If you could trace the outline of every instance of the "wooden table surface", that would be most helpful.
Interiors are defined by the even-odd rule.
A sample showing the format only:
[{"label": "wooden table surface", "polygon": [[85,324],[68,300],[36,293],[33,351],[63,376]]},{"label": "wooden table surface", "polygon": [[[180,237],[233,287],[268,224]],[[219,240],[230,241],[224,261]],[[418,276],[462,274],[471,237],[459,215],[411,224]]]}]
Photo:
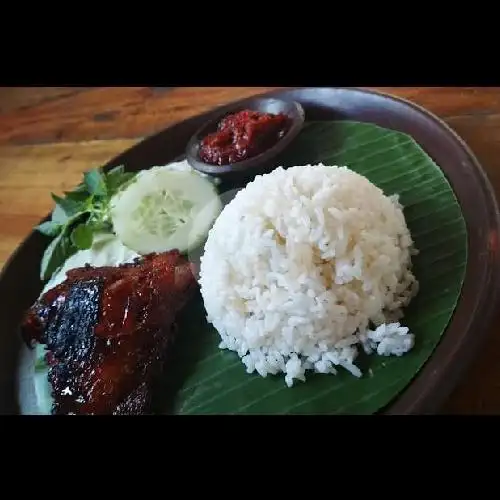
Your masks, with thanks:
[{"label": "wooden table surface", "polygon": [[[4,265],[9,256],[41,218],[52,209],[50,190],[59,193],[74,186],[79,181],[83,171],[103,164],[147,136],[172,124],[230,101],[265,91],[272,88],[170,88],[144,87],[92,88],[85,87],[31,88],[5,88],[0,88],[0,234],[0,267]],[[498,196],[500,192],[500,88],[381,88],[380,90],[407,98],[429,109],[443,119],[464,138],[485,168]],[[500,332],[497,321],[483,350],[443,408],[445,413],[490,414],[500,412]]]}]

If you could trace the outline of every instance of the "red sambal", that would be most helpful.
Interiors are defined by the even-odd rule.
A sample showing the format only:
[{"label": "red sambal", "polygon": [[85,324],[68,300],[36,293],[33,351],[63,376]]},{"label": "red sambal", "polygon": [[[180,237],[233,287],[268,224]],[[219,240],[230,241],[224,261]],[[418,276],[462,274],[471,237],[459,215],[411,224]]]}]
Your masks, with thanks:
[{"label": "red sambal", "polygon": [[265,113],[249,110],[245,110],[235,114],[229,115],[220,122],[216,132],[205,137],[200,145],[199,156],[206,163],[220,166],[238,162],[258,155],[278,142],[287,132],[291,124],[291,120],[285,113],[275,114]]}]

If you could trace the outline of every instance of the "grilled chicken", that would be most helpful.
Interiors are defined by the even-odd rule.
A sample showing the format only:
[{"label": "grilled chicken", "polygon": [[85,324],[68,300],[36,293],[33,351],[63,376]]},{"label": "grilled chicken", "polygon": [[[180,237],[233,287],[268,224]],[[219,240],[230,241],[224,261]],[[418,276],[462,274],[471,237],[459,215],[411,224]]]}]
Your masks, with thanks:
[{"label": "grilled chicken", "polygon": [[150,413],[152,385],[162,370],[170,344],[174,337],[176,316],[192,296],[197,284],[189,263],[176,250],[166,253],[149,255],[133,263],[115,267],[83,267],[69,271],[64,282],[44,294],[29,310],[21,328],[24,340],[31,347],[35,341],[46,344],[48,351],[49,379],[54,400],[52,414],[137,414]]}]

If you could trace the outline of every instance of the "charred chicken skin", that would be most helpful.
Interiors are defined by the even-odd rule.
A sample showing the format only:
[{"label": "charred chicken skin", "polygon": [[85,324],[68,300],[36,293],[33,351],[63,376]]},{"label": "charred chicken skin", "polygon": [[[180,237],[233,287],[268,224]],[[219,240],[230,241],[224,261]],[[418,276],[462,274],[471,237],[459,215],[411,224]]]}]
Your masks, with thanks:
[{"label": "charred chicken skin", "polygon": [[190,264],[176,250],[166,253],[149,255],[133,263],[115,267],[83,267],[69,271],[65,281],[47,292],[29,309],[21,329],[24,340],[31,347],[35,341],[46,344],[48,350],[49,380],[54,401],[52,414],[141,414],[150,412],[152,384],[162,369],[170,343],[174,337],[176,316],[192,296],[197,286]]}]

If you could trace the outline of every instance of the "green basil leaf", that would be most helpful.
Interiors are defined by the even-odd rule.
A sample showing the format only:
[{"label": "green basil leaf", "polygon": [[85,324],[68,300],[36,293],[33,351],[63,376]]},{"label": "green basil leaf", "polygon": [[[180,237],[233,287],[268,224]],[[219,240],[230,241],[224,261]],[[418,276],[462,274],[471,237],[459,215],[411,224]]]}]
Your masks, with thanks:
[{"label": "green basil leaf", "polygon": [[44,253],[41,263],[40,277],[42,281],[49,279],[58,268],[63,264],[66,259],[66,245],[64,241],[65,237],[64,232],[61,232],[47,247]]},{"label": "green basil leaf", "polygon": [[51,195],[53,199],[56,204],[56,209],[58,206],[60,210],[62,210],[67,217],[71,217],[77,214],[85,209],[85,202],[82,202],[67,198],[63,198],[56,195],[52,193]]},{"label": "green basil leaf", "polygon": [[106,185],[105,178],[100,169],[95,169],[84,173],[84,183],[89,193],[93,195],[100,196],[105,196],[107,193],[107,189]]},{"label": "green basil leaf", "polygon": [[92,246],[93,236],[93,232],[92,227],[84,224],[79,224],[71,233],[71,240],[72,244],[80,250],[84,250],[89,248]]},{"label": "green basil leaf", "polygon": [[136,173],[132,172],[125,172],[123,166],[119,166],[110,170],[106,175],[106,183],[108,191],[109,196],[111,197],[115,194],[121,189],[125,187],[129,182],[135,178]]},{"label": "green basil leaf", "polygon": [[52,221],[47,221],[42,223],[35,227],[35,231],[36,230],[45,235],[51,237],[57,236],[63,229],[63,224],[57,222],[50,220]]},{"label": "green basil leaf", "polygon": [[61,224],[65,224],[69,219],[64,210],[58,205],[56,205],[52,213],[51,220],[54,222]]}]

